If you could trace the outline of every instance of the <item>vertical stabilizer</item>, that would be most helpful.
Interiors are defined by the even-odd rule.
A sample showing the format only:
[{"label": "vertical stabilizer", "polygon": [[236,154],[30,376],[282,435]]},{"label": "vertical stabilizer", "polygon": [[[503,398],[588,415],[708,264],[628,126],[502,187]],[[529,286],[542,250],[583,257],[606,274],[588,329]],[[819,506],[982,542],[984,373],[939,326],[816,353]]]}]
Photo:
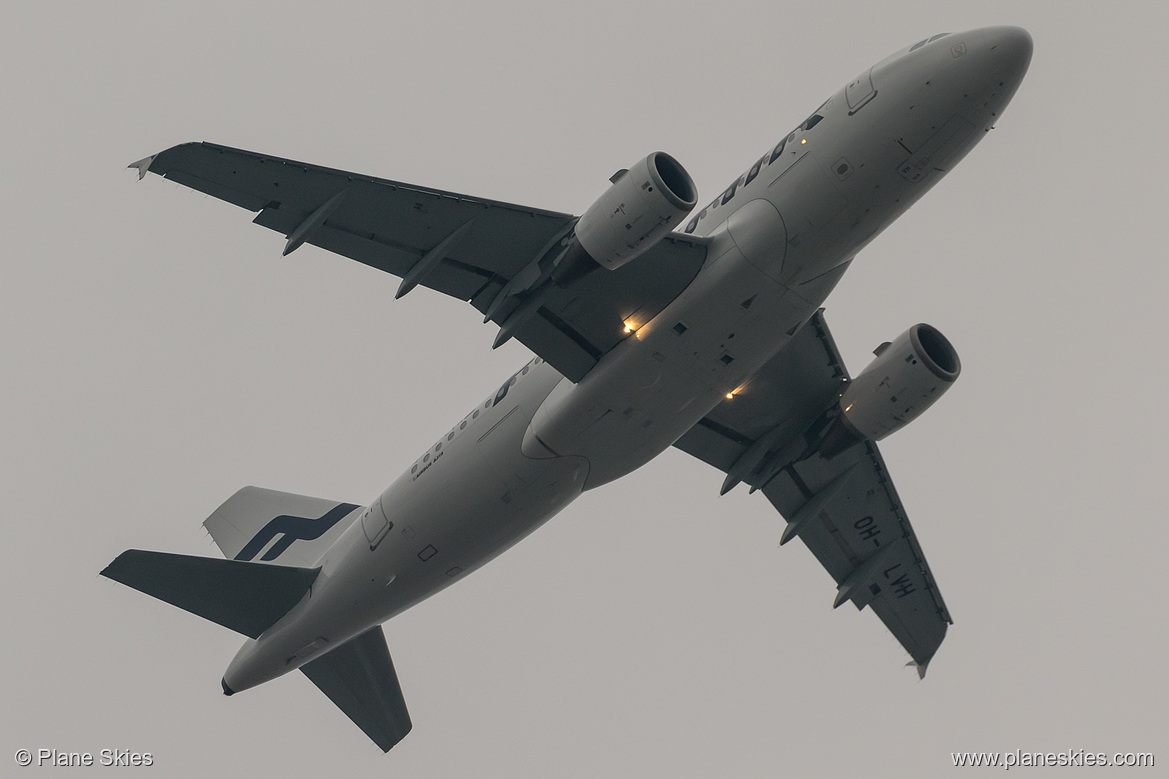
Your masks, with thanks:
[{"label": "vertical stabilizer", "polygon": [[352,504],[249,486],[241,489],[221,505],[203,524],[227,559],[286,566],[312,567],[358,516],[360,507]]}]

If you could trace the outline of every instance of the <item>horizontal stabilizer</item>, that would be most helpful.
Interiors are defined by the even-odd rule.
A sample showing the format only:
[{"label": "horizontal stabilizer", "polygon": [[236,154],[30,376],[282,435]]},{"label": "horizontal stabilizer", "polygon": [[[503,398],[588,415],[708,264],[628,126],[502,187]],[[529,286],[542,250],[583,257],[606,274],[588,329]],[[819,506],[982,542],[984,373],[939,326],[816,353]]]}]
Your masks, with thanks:
[{"label": "horizontal stabilizer", "polygon": [[377,626],[301,667],[301,671],[384,751],[388,751],[410,732],[412,725],[381,627]]},{"label": "horizontal stabilizer", "polygon": [[252,638],[257,638],[301,600],[317,576],[319,569],[286,567],[129,549],[120,555],[102,571],[102,575]]}]

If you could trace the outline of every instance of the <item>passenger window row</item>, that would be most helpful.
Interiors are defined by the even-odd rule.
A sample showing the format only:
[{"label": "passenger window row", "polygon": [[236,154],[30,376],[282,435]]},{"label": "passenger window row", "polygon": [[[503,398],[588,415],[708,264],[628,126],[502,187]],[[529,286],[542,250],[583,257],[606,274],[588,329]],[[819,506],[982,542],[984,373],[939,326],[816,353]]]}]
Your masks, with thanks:
[{"label": "passenger window row", "polygon": [[474,421],[478,419],[481,413],[499,402],[509,389],[516,384],[521,377],[528,374],[531,368],[543,362],[541,358],[536,357],[510,378],[495,395],[487,398],[482,405],[477,407],[470,413],[455,427],[451,430],[412,465],[410,472],[416,479],[433,460],[437,460],[441,453],[444,445],[452,442],[464,432]]}]

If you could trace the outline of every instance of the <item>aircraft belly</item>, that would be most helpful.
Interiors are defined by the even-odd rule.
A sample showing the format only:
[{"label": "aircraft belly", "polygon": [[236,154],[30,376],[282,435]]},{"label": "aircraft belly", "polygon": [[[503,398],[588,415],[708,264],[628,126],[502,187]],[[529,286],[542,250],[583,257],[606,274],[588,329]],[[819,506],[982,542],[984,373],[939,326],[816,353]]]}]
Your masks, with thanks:
[{"label": "aircraft belly", "polygon": [[581,493],[588,471],[587,462],[577,456],[531,460],[518,452],[527,422],[514,414],[508,421],[508,429],[495,431],[508,435],[497,439],[490,450],[474,453],[457,472],[457,478],[433,482],[420,491],[401,527],[388,536],[378,567],[384,575],[392,572],[394,579],[374,605],[376,621],[382,621],[429,597],[505,551],[554,515]]},{"label": "aircraft belly", "polygon": [[827,164],[815,152],[807,151],[768,185],[767,198],[778,211],[787,230],[787,251],[780,267],[768,272],[777,280],[792,287],[814,278],[837,266],[849,256],[845,248],[852,236],[837,228],[836,221],[843,215],[847,218],[850,202],[843,186],[829,174]]},{"label": "aircraft belly", "polygon": [[[275,630],[261,642],[268,646],[252,648],[252,665],[280,666],[280,674],[289,670],[289,658],[295,655],[294,668],[446,588],[517,543],[566,506],[581,493],[588,473],[588,462],[576,456],[531,460],[518,452],[528,422],[520,412],[513,412],[481,442],[471,438],[465,447],[449,450],[445,467],[416,482],[401,477],[378,501],[386,507],[391,525],[380,544],[371,550],[361,523],[356,523],[333,551],[312,596],[290,622],[290,631]],[[298,648],[323,639],[316,649],[299,657]]]},{"label": "aircraft belly", "polygon": [[[562,381],[534,415],[527,445],[531,451],[533,438],[556,454],[581,456],[589,461],[588,490],[633,471],[670,446],[730,393],[745,389],[747,379],[773,356],[819,305],[791,292],[757,267],[742,252],[728,230],[714,238],[711,252],[717,258],[706,266],[699,278],[658,316],[616,347],[577,385]],[[747,243],[758,259],[767,249]]]},{"label": "aircraft belly", "polygon": [[402,478],[379,499],[395,526],[380,549],[379,569],[395,572],[394,594],[380,604],[381,619],[386,619],[462,577],[513,545],[574,499],[582,491],[589,465],[580,457],[529,458],[520,450],[534,410],[561,377],[544,362],[507,391],[501,401],[486,412],[479,425],[456,439],[444,450],[441,462],[415,480]]},{"label": "aircraft belly", "polygon": [[781,281],[781,273],[787,248],[787,228],[783,219],[773,203],[763,198],[755,198],[736,210],[727,220],[727,231],[746,260],[776,281]]}]

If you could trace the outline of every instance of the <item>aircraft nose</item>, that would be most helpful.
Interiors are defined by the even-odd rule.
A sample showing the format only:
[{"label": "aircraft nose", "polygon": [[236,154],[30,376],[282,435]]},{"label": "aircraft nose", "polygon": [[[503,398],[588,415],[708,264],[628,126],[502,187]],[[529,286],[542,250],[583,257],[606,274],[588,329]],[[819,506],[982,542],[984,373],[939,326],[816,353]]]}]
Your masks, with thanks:
[{"label": "aircraft nose", "polygon": [[1011,26],[983,28],[985,45],[990,51],[996,66],[1001,69],[1004,79],[1017,83],[1022,80],[1029,66],[1033,51],[1033,42],[1030,34],[1023,28]]}]

